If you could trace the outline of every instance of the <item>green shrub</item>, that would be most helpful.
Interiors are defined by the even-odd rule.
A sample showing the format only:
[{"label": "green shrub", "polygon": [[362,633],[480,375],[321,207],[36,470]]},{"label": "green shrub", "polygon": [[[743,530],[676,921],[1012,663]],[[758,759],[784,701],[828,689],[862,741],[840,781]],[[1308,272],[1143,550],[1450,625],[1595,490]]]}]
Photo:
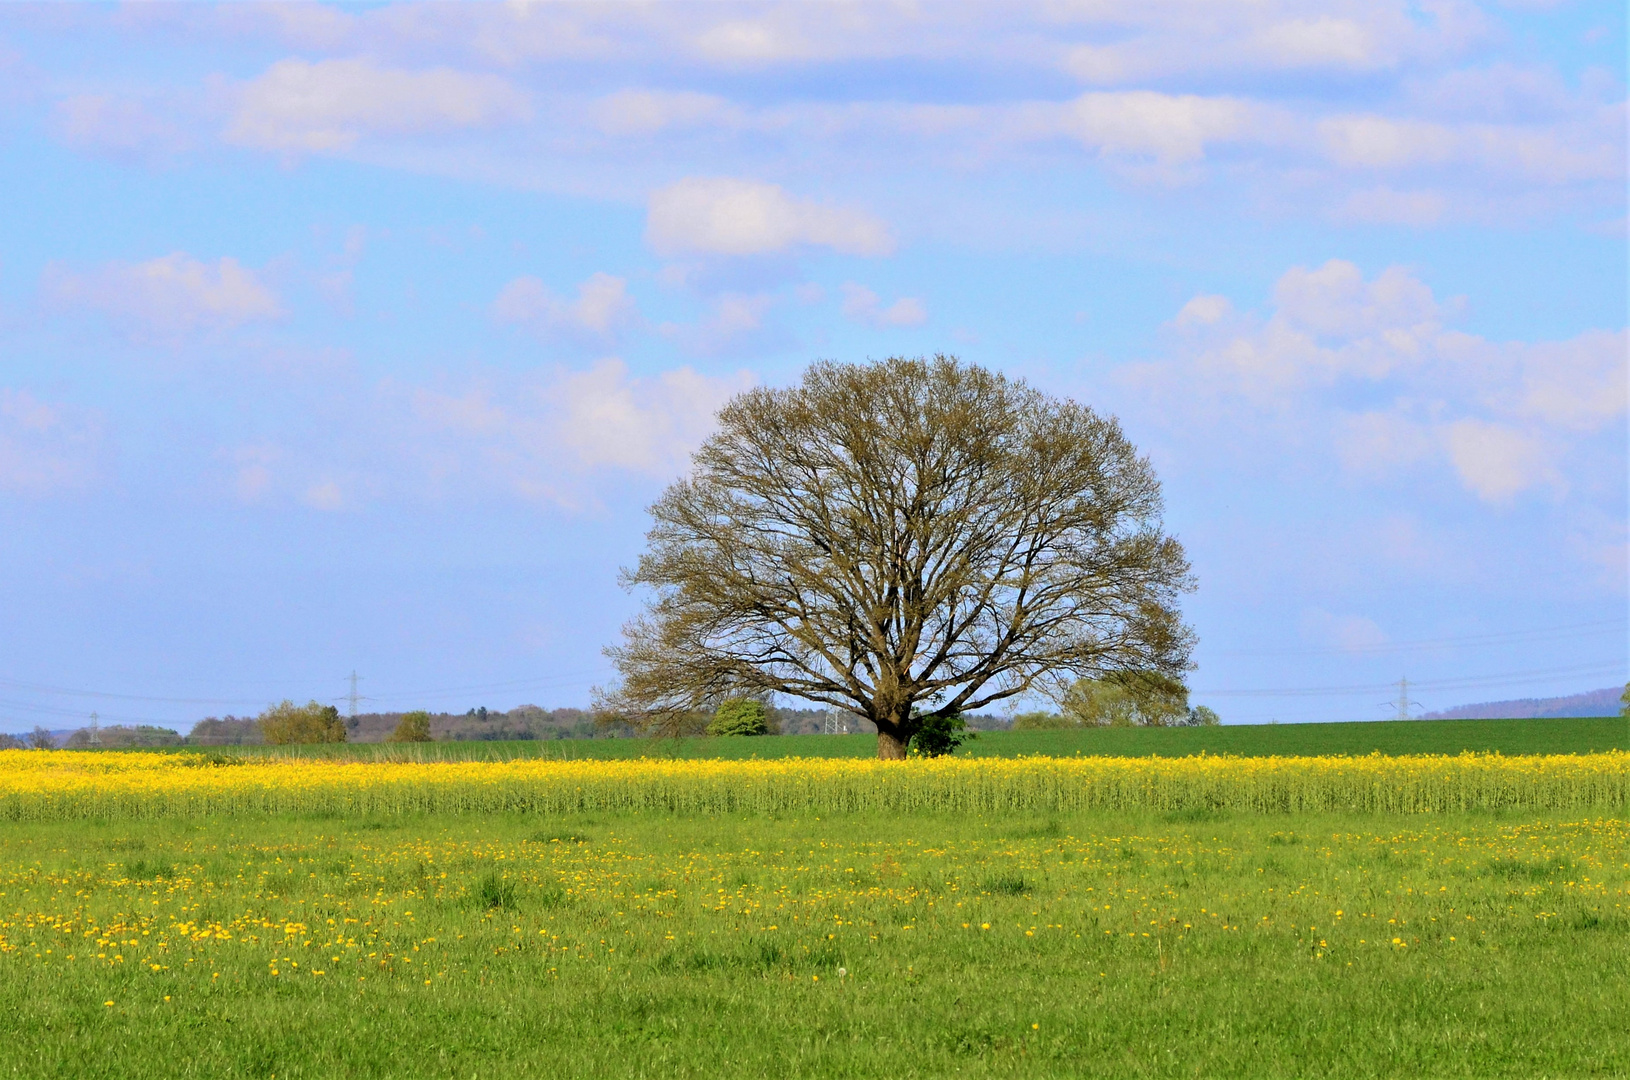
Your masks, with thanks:
[{"label": "green shrub", "polygon": [[1179,726],[1191,723],[1187,689],[1180,681],[1153,671],[1113,672],[1100,679],[1078,679],[1065,694],[1062,707],[1065,717],[1084,727]]},{"label": "green shrub", "polygon": [[922,717],[917,732],[911,738],[909,749],[913,754],[925,757],[936,757],[950,754],[965,741],[977,737],[967,732],[964,718],[959,713],[948,716],[931,715]]},{"label": "green shrub", "polygon": [[518,905],[518,890],[515,882],[500,876],[495,872],[487,872],[477,884],[473,898],[477,907],[500,910],[514,910]]},{"label": "green shrub", "polygon": [[765,735],[769,733],[768,712],[764,704],[756,699],[734,698],[721,703],[706,730],[708,735],[724,737]]},{"label": "green shrub", "polygon": [[304,706],[296,706],[288,699],[260,714],[258,721],[265,743],[278,745],[322,743],[342,743],[347,741],[346,729],[339,717],[337,708],[312,701]]},{"label": "green shrub", "polygon": [[1035,711],[1015,715],[1012,720],[1012,731],[1036,730],[1055,730],[1078,727],[1079,724],[1058,713],[1042,711]]},{"label": "green shrub", "polygon": [[422,709],[403,714],[395,730],[385,741],[398,743],[431,741],[430,714]]}]

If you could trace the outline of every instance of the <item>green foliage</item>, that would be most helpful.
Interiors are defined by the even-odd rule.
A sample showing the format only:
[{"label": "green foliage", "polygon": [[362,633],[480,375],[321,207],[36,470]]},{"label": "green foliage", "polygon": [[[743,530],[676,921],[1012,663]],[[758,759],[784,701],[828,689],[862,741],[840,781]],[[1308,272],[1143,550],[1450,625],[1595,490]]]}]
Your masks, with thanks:
[{"label": "green foliage", "polygon": [[1190,722],[1186,688],[1180,681],[1156,672],[1131,671],[1114,673],[1103,678],[1077,680],[1066,693],[1062,705],[1063,715],[1074,726],[1087,727],[1176,726]]},{"label": "green foliage", "polygon": [[196,723],[189,732],[186,740],[189,745],[202,746],[243,745],[257,745],[263,742],[258,720],[253,717],[237,717],[229,714],[223,718],[209,717]]},{"label": "green foliage", "polygon": [[518,906],[518,890],[515,882],[496,873],[489,871],[479,879],[473,892],[473,899],[476,906],[491,910],[515,910]]},{"label": "green foliage", "polygon": [[1628,681],[1620,698],[1621,704],[1621,716],[1630,718],[1630,683]]},{"label": "green foliage", "polygon": [[347,741],[346,729],[339,717],[337,708],[312,701],[304,706],[296,706],[288,699],[260,714],[259,724],[265,743],[273,745],[343,743]]},{"label": "green foliage", "polygon": [[978,738],[974,734],[967,732],[965,718],[959,714],[944,716],[930,714],[918,718],[917,730],[910,740],[909,747],[912,754],[924,757],[937,757],[951,754],[966,741]]},{"label": "green foliage", "polygon": [[404,713],[395,730],[385,741],[398,743],[419,742],[431,742],[430,713],[420,710]]},{"label": "green foliage", "polygon": [[1192,726],[1210,727],[1220,726],[1221,722],[1218,714],[1207,706],[1202,705],[1193,709],[1190,714]]},{"label": "green foliage", "polygon": [[93,742],[93,730],[88,728],[77,730],[68,737],[65,746],[71,749],[83,749],[97,747],[104,749],[127,749],[147,747],[179,746],[184,741],[175,730],[149,725],[128,726],[122,725],[112,725],[95,729]]},{"label": "green foliage", "polygon": [[746,698],[732,698],[721,703],[706,730],[707,735],[718,737],[759,736],[769,734],[768,711],[762,701]]},{"label": "green foliage", "polygon": [[1072,727],[1128,727],[1134,724],[1135,706],[1123,687],[1106,680],[1080,679],[1070,686],[1062,702],[1062,716]]},{"label": "green foliage", "polygon": [[1011,731],[1030,731],[1057,730],[1077,727],[1081,725],[1061,714],[1043,711],[1033,711],[1015,715],[1012,719]]}]

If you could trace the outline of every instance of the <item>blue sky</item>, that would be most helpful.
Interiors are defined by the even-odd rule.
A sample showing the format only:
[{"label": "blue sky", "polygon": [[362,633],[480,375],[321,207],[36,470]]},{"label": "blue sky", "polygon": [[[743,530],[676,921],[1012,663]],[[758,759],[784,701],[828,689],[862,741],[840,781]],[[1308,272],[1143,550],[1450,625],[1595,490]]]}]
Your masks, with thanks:
[{"label": "blue sky", "polygon": [[600,653],[638,603],[615,583],[642,548],[646,506],[682,468],[720,402],[744,386],[791,382],[808,361],[948,351],[1114,413],[1156,464],[1200,583],[1186,610],[1200,638],[1195,695],[1231,721],[1382,718],[1386,683],[1408,676],[1424,708],[1605,686],[1627,678],[1626,17],[1619,3],[1161,2],[1033,5],[6,5],[0,13],[0,731],[134,721],[178,724],[287,697],[338,699],[353,668],[373,708],[580,705],[610,673]]}]

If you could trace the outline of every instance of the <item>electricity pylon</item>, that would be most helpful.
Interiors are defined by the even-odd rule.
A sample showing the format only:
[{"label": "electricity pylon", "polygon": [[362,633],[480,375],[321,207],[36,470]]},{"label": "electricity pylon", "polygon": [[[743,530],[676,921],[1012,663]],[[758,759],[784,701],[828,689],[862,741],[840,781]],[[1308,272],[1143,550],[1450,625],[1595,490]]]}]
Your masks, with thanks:
[{"label": "electricity pylon", "polygon": [[1410,713],[1411,706],[1420,707],[1420,703],[1410,699],[1409,695],[1407,678],[1401,678],[1398,683],[1399,689],[1399,694],[1396,701],[1382,706],[1396,709],[1395,720],[1405,721],[1414,719]]}]

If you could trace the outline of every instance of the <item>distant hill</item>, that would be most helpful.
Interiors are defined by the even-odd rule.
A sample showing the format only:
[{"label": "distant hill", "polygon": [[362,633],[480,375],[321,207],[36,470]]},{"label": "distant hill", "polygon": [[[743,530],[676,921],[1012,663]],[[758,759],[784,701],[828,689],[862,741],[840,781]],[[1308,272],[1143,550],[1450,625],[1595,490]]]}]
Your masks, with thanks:
[{"label": "distant hill", "polygon": [[1623,687],[1615,686],[1562,697],[1519,699],[1471,704],[1424,714],[1423,719],[1511,719],[1612,716],[1620,714]]}]

